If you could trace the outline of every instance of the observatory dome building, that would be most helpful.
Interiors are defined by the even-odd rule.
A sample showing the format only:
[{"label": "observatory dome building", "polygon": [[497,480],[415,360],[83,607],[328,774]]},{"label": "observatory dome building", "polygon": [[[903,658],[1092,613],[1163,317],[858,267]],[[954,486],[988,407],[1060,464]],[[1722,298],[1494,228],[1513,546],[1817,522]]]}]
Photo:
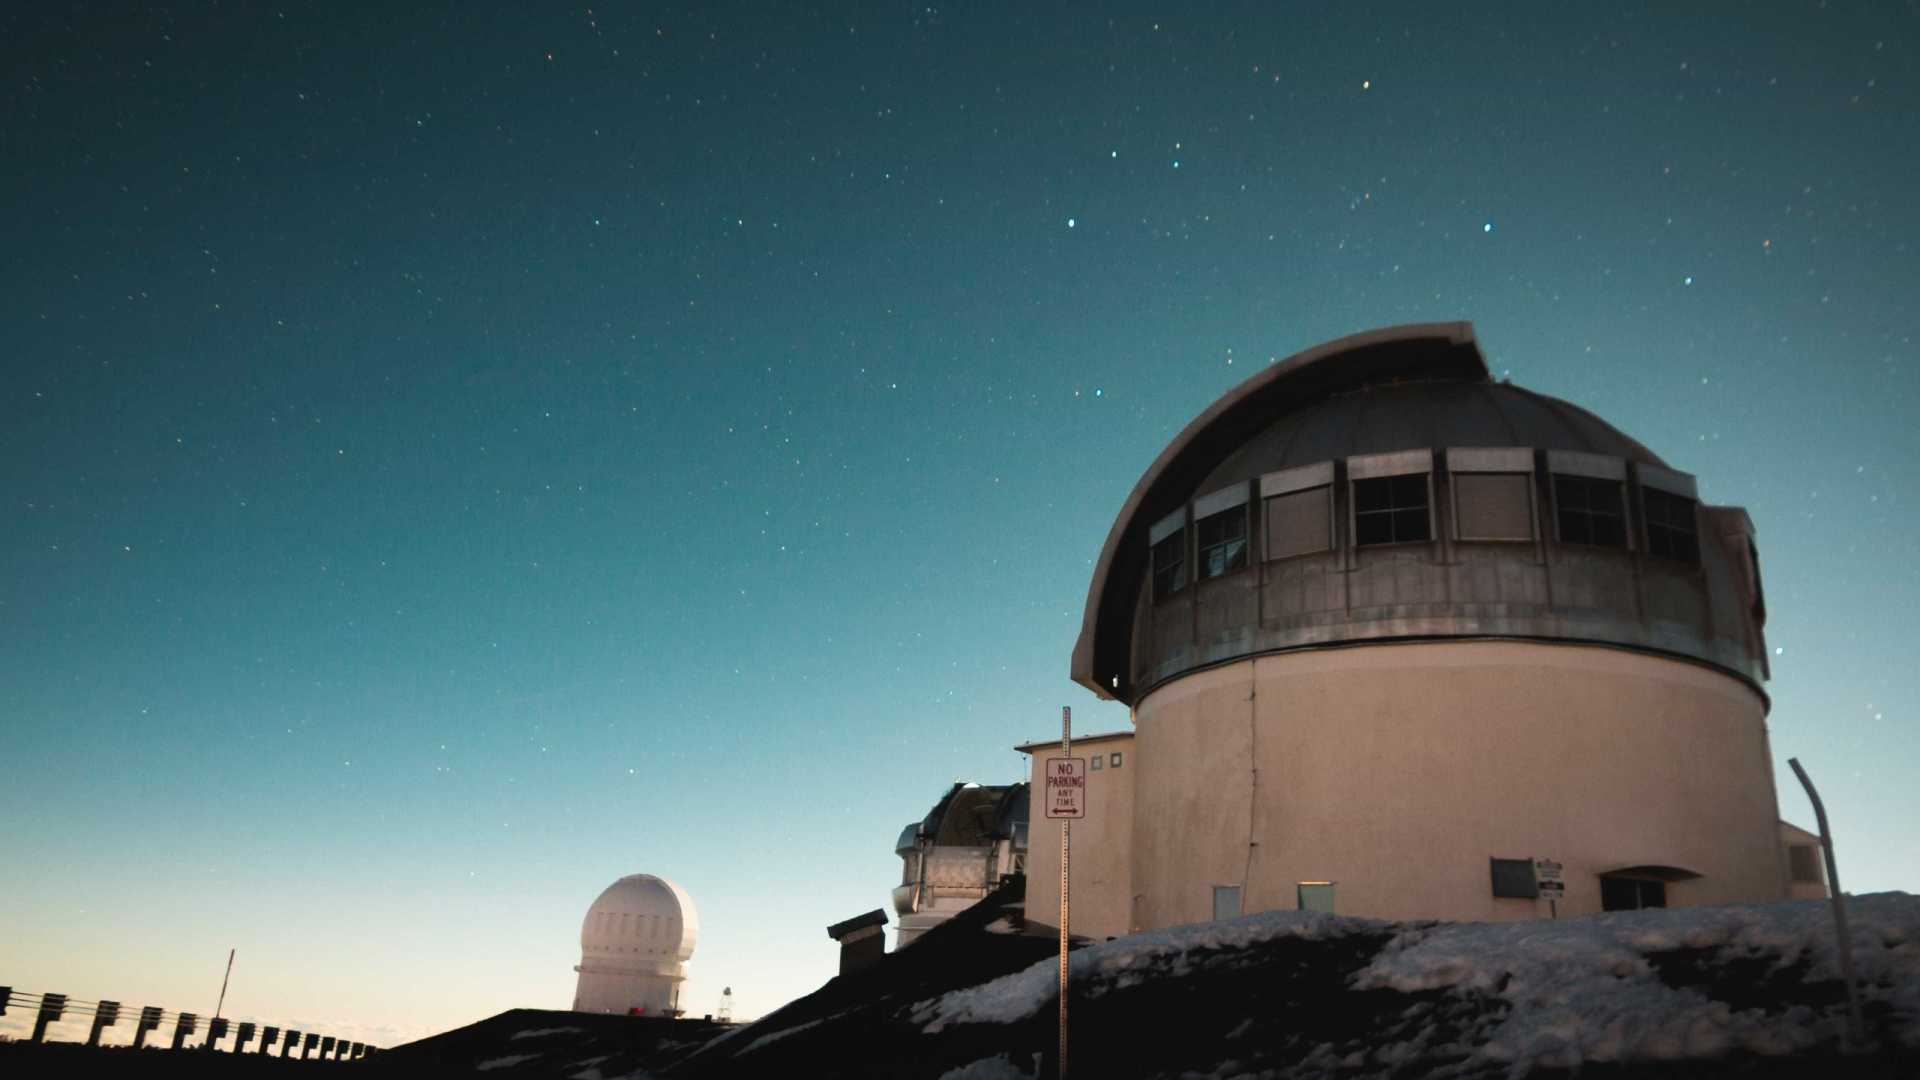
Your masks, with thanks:
[{"label": "observatory dome building", "polygon": [[898,918],[897,947],[905,948],[929,930],[983,899],[1008,877],[1024,872],[1028,833],[1029,784],[983,786],[969,782],[955,782],[922,820],[908,823],[899,835],[895,851],[902,860],[902,882],[893,889],[892,900]]},{"label": "observatory dome building", "polygon": [[[1123,853],[1104,898],[1088,897],[1087,910],[1113,913],[1085,932],[1102,936],[1260,910],[1305,908],[1387,918],[1513,919],[1543,916],[1552,897],[1562,912],[1778,899],[1788,892],[1767,730],[1765,613],[1753,526],[1744,509],[1702,504],[1695,479],[1584,408],[1492,379],[1468,322],[1391,327],[1322,344],[1259,372],[1204,410],[1148,466],[1113,522],[1097,562],[1070,668],[1075,682],[1134,711],[1123,757],[1087,778],[1097,807],[1103,785],[1124,784],[1125,820],[1076,826],[1075,857],[1092,845]],[[1035,847],[1027,911],[1052,911],[1059,894]],[[1558,867],[1565,897],[1539,889]],[[1047,744],[1030,744],[1037,783]]]},{"label": "observatory dome building", "polygon": [[679,990],[698,937],[698,918],[688,893],[671,881],[647,873],[622,877],[603,891],[589,909],[581,929],[582,956],[573,1011],[674,1016],[679,1014]]}]

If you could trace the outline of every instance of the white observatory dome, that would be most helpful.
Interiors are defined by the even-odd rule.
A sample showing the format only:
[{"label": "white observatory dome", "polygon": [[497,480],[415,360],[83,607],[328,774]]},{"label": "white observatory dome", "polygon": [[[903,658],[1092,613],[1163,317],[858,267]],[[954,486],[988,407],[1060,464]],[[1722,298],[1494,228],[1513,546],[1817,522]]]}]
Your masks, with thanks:
[{"label": "white observatory dome", "polygon": [[670,1015],[677,1013],[678,988],[685,977],[684,963],[691,957],[698,939],[698,917],[689,895],[675,883],[651,874],[625,875],[605,889],[592,904],[582,924],[580,976],[574,1007],[576,1011]]}]

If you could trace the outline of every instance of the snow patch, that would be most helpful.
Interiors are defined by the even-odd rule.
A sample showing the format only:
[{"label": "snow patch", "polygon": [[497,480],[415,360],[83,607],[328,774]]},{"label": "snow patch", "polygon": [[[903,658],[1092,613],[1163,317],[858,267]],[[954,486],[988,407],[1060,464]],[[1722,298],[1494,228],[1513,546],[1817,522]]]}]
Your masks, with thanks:
[{"label": "snow patch", "polygon": [[833,1021],[853,1010],[845,1010],[823,1017],[798,1024],[765,1034],[753,1040],[738,1052],[742,1057],[766,1046],[788,1037]]},{"label": "snow patch", "polygon": [[517,1041],[523,1039],[540,1037],[558,1034],[581,1033],[585,1031],[583,1027],[571,1026],[521,1030],[515,1033],[509,1037],[509,1041]]},{"label": "snow patch", "polygon": [[[1150,977],[1143,971],[1132,971],[1154,962],[1153,978],[1180,977],[1192,972],[1195,952],[1242,949],[1255,944],[1285,937],[1315,940],[1341,936],[1354,931],[1376,931],[1387,924],[1371,920],[1343,918],[1316,912],[1283,911],[1259,914],[1236,920],[1193,924],[1132,935],[1081,949],[1069,955],[1069,982],[1083,984],[1098,980],[1124,988]],[[1013,974],[916,1004],[911,1011],[912,1020],[931,1035],[954,1023],[1015,1023],[1033,1015],[1058,997],[1058,959],[1051,957]],[[1159,968],[1158,963],[1170,960],[1170,971]]]},{"label": "snow patch", "polygon": [[475,1066],[477,1071],[489,1071],[502,1068],[509,1068],[542,1057],[539,1053],[508,1055],[483,1061]]},{"label": "snow patch", "polygon": [[1031,1080],[1036,1075],[1021,1069],[1010,1060],[1007,1054],[1003,1053],[994,1057],[980,1059],[942,1074],[939,1080]]},{"label": "snow patch", "polygon": [[[1652,958],[1682,950],[1712,950],[1715,958],[1748,961],[1771,972],[1806,964],[1805,984],[1840,979],[1830,906],[1826,901],[1792,901],[1766,905],[1705,907],[1624,913],[1554,921],[1448,924],[1410,929],[1391,940],[1353,980],[1355,989],[1412,992],[1447,990],[1499,999],[1510,1007],[1502,1017],[1458,1042],[1393,1048],[1398,1056],[1460,1053],[1476,1060],[1528,1067],[1572,1068],[1584,1063],[1715,1059],[1735,1050],[1776,1057],[1839,1040],[1845,1007],[1736,1008],[1693,987],[1668,985]],[[1864,1001],[1890,1006],[1889,1031],[1905,1046],[1920,1045],[1920,953],[1905,944],[1920,925],[1920,906],[1903,893],[1850,898],[1854,967]]]}]

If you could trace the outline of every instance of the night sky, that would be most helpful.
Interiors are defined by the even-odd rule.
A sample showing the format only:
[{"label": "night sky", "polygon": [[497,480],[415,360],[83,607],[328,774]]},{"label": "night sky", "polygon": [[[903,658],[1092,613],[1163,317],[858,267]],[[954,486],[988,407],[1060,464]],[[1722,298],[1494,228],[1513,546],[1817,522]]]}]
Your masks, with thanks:
[{"label": "night sky", "polygon": [[211,1013],[227,948],[239,948],[227,1013],[391,1043],[518,1006],[567,1007],[585,906],[622,873],[657,872],[687,887],[703,925],[682,1004],[703,1014],[732,986],[742,1015],[761,1015],[834,973],[826,924],[884,905],[900,871],[891,843],[956,778],[1003,783],[1025,776],[1014,743],[1055,734],[1062,703],[1089,733],[1128,722],[1066,679],[1092,563],[1131,485],[1189,418],[1273,359],[1353,331],[1415,320],[1472,319],[1496,375],[1592,409],[1755,518],[1768,589],[1773,743],[1783,816],[1814,824],[1784,760],[1798,755],[1824,789],[1849,890],[1920,889],[1916,621],[1920,598],[1920,359],[1912,323],[1920,268],[1920,11],[1910,2],[1748,4],[1677,14],[1666,4],[1524,5],[1429,15],[1430,5],[996,6],[605,8],[466,5],[8,5],[1,17],[0,470],[0,982]]}]

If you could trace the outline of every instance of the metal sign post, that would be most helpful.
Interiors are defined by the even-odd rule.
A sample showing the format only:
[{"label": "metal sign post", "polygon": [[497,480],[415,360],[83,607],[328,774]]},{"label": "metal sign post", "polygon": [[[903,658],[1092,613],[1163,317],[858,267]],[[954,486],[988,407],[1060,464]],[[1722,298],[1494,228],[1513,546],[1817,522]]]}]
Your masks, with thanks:
[{"label": "metal sign post", "polygon": [[1068,962],[1070,911],[1070,864],[1071,820],[1086,817],[1087,759],[1071,757],[1070,707],[1062,707],[1061,756],[1043,760],[1043,804],[1046,818],[1061,820],[1059,991],[1059,1052],[1057,1076],[1063,1079],[1067,1076],[1068,1023]]},{"label": "metal sign post", "polygon": [[[1070,881],[1070,847],[1071,817],[1061,817],[1061,831],[1060,930],[1059,947],[1058,1044],[1057,1078],[1065,1080],[1068,1074],[1068,1024]],[[1062,758],[1071,762],[1070,707],[1062,706]]]}]

